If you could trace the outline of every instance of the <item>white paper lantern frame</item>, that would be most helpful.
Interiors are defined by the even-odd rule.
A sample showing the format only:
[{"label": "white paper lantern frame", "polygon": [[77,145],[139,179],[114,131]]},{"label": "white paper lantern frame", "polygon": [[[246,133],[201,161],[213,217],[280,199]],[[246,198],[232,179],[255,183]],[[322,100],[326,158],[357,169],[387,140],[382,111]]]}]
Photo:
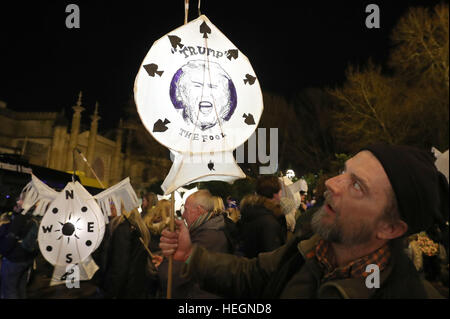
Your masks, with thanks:
[{"label": "white paper lantern frame", "polygon": [[202,16],[170,32],[155,42],[141,65],[135,81],[134,94],[138,112],[145,127],[156,140],[169,149],[175,157],[173,165],[162,186],[165,194],[169,194],[181,186],[200,181],[221,180],[231,183],[246,176],[235,162],[232,151],[241,145],[252,135],[258,124],[263,110],[262,92],[256,75],[248,59],[209,20],[206,16]]},{"label": "white paper lantern frame", "polygon": [[88,256],[99,247],[105,232],[105,226],[108,222],[108,218],[111,214],[111,209],[109,203],[113,202],[117,208],[117,215],[121,215],[122,209],[131,210],[138,207],[138,200],[128,178],[98,194],[94,198],[79,182],[72,182],[67,184],[63,191],[59,192],[55,191],[43,183],[32,174],[32,180],[23,189],[21,195],[23,199],[23,214],[27,213],[30,208],[35,207],[33,215],[44,216],[39,226],[38,239],[40,249],[44,257],[52,264],[58,266],[65,266],[79,263],[85,261]]},{"label": "white paper lantern frame", "polygon": [[53,265],[58,265],[60,266],[79,263],[87,258],[101,244],[105,229],[105,225],[102,213],[94,198],[77,182],[73,183],[68,183],[64,189],[51,203],[47,212],[44,216],[40,224],[38,236],[39,247],[45,259]]}]

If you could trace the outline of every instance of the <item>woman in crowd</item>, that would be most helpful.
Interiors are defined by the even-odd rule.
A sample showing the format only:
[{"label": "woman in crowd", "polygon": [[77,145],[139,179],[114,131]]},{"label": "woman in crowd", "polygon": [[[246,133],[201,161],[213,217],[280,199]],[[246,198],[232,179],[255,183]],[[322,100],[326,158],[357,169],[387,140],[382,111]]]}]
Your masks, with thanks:
[{"label": "woman in crowd", "polygon": [[110,244],[107,253],[104,278],[101,286],[105,298],[113,298],[128,299],[126,298],[140,299],[149,298],[155,290],[154,286],[157,284],[155,280],[156,272],[156,268],[146,248],[149,247],[150,239],[150,233],[137,210],[132,210],[129,215],[125,212],[111,220],[110,226]]},{"label": "woman in crowd", "polygon": [[232,199],[231,196],[228,196],[227,199],[227,205],[226,210],[228,217],[229,218],[235,223],[237,223],[240,219],[240,213],[239,208],[237,204],[236,200]]},{"label": "woman in crowd", "polygon": [[141,204],[142,212],[142,218],[143,218],[149,213],[151,209],[157,205],[158,201],[157,195],[155,193],[151,192],[146,192],[148,193],[145,193],[142,199],[142,206]]},{"label": "woman in crowd", "polygon": [[224,203],[221,197],[217,196],[213,196],[214,208],[213,210],[214,214],[220,214],[225,212],[225,208]]},{"label": "woman in crowd", "polygon": [[150,249],[152,252],[159,250],[159,240],[161,233],[164,228],[169,227],[170,219],[171,206],[171,202],[167,200],[160,200],[147,214],[143,217],[144,223],[149,230],[151,239]]}]

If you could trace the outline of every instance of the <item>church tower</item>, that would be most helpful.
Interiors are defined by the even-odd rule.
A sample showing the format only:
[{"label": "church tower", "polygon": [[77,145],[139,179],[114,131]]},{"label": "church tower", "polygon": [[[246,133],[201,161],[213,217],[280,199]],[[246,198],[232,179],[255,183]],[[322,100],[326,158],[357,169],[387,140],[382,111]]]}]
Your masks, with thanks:
[{"label": "church tower", "polygon": [[82,106],[81,102],[82,98],[82,92],[80,91],[78,98],[77,104],[71,108],[75,111],[74,112],[72,122],[70,135],[69,146],[66,158],[66,170],[72,171],[74,169],[73,164],[73,152],[76,147],[78,143],[78,137],[80,129],[81,116],[81,112],[85,110]]}]

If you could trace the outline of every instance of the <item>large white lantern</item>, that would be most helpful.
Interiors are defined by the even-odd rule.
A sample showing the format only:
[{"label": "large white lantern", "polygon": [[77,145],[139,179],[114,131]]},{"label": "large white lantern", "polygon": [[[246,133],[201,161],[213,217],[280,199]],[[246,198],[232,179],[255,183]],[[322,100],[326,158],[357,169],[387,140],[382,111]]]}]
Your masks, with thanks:
[{"label": "large white lantern", "polygon": [[176,190],[180,186],[200,181],[215,180],[231,181],[246,177],[233,158],[232,151],[245,142],[252,134],[257,126],[263,110],[262,94],[257,77],[249,61],[221,31],[212,24],[206,16],[202,16],[170,32],[155,42],[142,63],[135,81],[134,94],[138,112],[145,127],[156,140],[171,150],[174,157],[174,163],[162,186],[166,194]]}]

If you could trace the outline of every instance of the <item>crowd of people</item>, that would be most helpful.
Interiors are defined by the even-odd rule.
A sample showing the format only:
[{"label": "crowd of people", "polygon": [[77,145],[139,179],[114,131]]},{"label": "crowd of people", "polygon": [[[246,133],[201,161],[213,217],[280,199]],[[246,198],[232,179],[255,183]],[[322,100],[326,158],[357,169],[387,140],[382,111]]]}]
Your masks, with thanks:
[{"label": "crowd of people", "polygon": [[[201,189],[184,199],[184,204],[175,221],[175,231],[170,231],[172,203],[150,192],[142,195],[141,213],[136,209],[118,216],[113,212],[107,225],[102,243],[92,256],[99,269],[91,281],[95,290],[84,298],[126,298],[151,299],[166,298],[168,290],[169,258],[173,258],[172,272],[171,297],[176,299],[251,298],[431,298],[448,297],[448,182],[436,169],[430,158],[424,152],[410,148],[381,145],[368,147],[347,161],[344,172],[319,184],[313,194],[301,193],[301,204],[297,207],[291,198],[283,197],[281,179],[275,176],[263,175],[257,179],[254,193],[244,194],[238,199],[215,196],[206,188]],[[31,213],[21,214],[22,199],[19,198],[13,212],[3,214],[0,220],[1,256],[1,298],[27,298],[27,289],[36,270],[36,259],[40,257],[37,241],[39,222]],[[367,286],[366,279],[368,265],[377,265],[380,275],[380,286],[377,290]],[[435,257],[431,263],[429,257]]]}]

